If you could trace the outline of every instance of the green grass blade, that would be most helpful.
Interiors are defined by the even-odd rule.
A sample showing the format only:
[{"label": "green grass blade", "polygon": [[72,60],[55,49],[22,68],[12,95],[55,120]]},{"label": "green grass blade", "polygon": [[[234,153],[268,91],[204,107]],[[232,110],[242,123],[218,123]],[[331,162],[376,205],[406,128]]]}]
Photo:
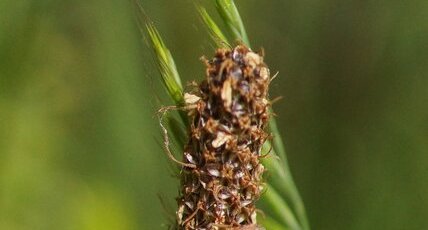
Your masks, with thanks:
[{"label": "green grass blade", "polygon": [[166,46],[161,37],[158,31],[152,23],[147,23],[146,26],[147,30],[152,46],[157,58],[158,69],[161,75],[163,83],[169,94],[177,105],[182,105],[184,101],[183,98],[183,90],[180,77],[177,70],[174,60],[169,50]]},{"label": "green grass blade", "polygon": [[159,32],[153,23],[146,14],[141,4],[138,0],[134,0],[134,5],[136,6],[136,10],[137,22],[142,34],[145,35],[147,31],[149,39],[149,45],[153,50],[156,57],[157,68],[161,76],[161,80],[169,95],[175,103],[177,105],[184,105],[183,90],[181,80],[176,67],[175,62],[172,56],[170,51],[165,44]]},{"label": "green grass blade", "polygon": [[[273,135],[273,147],[274,151],[278,154],[282,163],[281,168],[275,167],[284,172],[277,171],[277,175],[279,173],[289,176],[287,176],[288,185],[287,188],[293,208],[300,223],[302,224],[303,228],[309,230],[310,228],[302,198],[301,198],[297,188],[293,179],[288,165],[288,161],[285,150],[283,142],[281,136],[277,127],[276,120],[272,117],[269,124],[269,127]],[[284,187],[282,190],[285,190],[285,184],[281,184],[282,187]]]},{"label": "green grass blade", "polygon": [[260,215],[259,215],[257,220],[258,224],[262,226],[266,229],[271,230],[290,230],[290,228],[286,227],[282,224],[277,222],[277,221],[270,217],[269,216],[263,217]]},{"label": "green grass blade", "polygon": [[[310,229],[306,215],[304,204],[299,194],[296,186],[290,172],[287,162],[280,158],[277,158],[277,154],[274,148],[271,152],[272,156],[263,159],[262,162],[268,170],[270,175],[267,181],[269,185],[275,188],[283,198],[285,202],[289,203],[303,229],[308,230]],[[272,143],[267,141],[263,147],[265,154],[272,147]]]},{"label": "green grass blade", "polygon": [[222,18],[232,36],[236,39],[240,40],[249,47],[250,47],[250,43],[243,23],[237,8],[233,0],[216,0],[216,6],[217,10]]},{"label": "green grass blade", "polygon": [[288,162],[285,149],[284,144],[281,137],[279,130],[278,130],[276,121],[274,117],[271,117],[269,123],[269,128],[271,132],[273,135],[273,147],[275,150],[275,151],[284,162],[286,164],[288,164]]},{"label": "green grass blade", "polygon": [[[166,89],[168,94],[176,105],[180,107],[184,105],[184,100],[183,89],[180,77],[176,67],[174,59],[169,50],[165,44],[160,34],[156,28],[152,23],[146,23],[146,28],[150,39],[151,45],[157,58],[158,69],[160,73],[163,85]],[[184,111],[180,110],[179,114],[183,124],[188,125],[187,115]]]},{"label": "green grass blade", "polygon": [[287,204],[283,199],[279,193],[271,186],[268,183],[266,190],[266,192],[262,197],[263,202],[267,204],[269,208],[269,210],[276,218],[274,219],[289,227],[290,230],[300,230],[302,229],[300,225],[292,211]]},{"label": "green grass blade", "polygon": [[212,18],[208,13],[205,8],[201,6],[197,6],[200,15],[209,32],[211,37],[215,43],[217,47],[230,47],[229,43],[227,39],[218,26]]}]

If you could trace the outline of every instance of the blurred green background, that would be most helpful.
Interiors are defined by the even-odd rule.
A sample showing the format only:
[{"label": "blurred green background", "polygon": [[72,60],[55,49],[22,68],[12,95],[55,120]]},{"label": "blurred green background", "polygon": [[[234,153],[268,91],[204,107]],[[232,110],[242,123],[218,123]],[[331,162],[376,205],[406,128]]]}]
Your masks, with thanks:
[{"label": "blurred green background", "polygon": [[[177,184],[160,144],[161,139],[155,111],[162,105],[170,104],[161,85],[152,54],[141,35],[136,22],[135,9],[131,0],[113,1],[89,0],[58,1],[52,0],[0,0],[0,230],[33,230],[68,229],[91,230],[166,229],[168,214],[158,197],[163,197],[167,206],[175,204],[173,198],[177,193]],[[286,146],[292,171],[305,203],[313,229],[348,229],[352,230],[381,229],[428,229],[428,1],[362,0],[274,0],[268,1],[236,0],[254,47],[264,47],[270,69],[281,73],[272,86],[272,97],[281,96],[285,97],[274,106]],[[142,0],[141,4],[159,29],[175,57],[180,72],[185,81],[203,78],[204,69],[199,57],[203,55],[211,56],[214,49],[191,1]],[[206,5],[214,14],[213,3],[205,0]]]}]

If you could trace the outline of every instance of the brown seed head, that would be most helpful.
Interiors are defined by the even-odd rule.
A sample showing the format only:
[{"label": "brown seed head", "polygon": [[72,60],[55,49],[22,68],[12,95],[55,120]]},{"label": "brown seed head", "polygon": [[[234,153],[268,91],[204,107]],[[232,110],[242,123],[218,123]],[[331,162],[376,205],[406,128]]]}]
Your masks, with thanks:
[{"label": "brown seed head", "polygon": [[262,176],[265,168],[259,162],[262,146],[269,135],[264,130],[269,117],[267,93],[270,80],[269,70],[263,61],[263,57],[242,44],[232,49],[222,48],[218,49],[213,59],[206,61],[206,79],[198,85],[198,91],[193,94],[185,94],[185,101],[191,109],[188,114],[191,121],[190,136],[184,152],[184,162],[194,164],[195,168],[182,167],[181,180],[182,187],[178,201],[177,221],[178,229],[261,229],[256,222],[256,214],[255,201],[259,198],[262,188]]}]

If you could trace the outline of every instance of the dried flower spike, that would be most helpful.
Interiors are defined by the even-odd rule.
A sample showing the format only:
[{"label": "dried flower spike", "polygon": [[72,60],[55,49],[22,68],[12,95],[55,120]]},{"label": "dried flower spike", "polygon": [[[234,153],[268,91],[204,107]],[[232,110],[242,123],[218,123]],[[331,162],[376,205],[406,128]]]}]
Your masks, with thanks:
[{"label": "dried flower spike", "polygon": [[270,79],[269,70],[263,61],[263,57],[243,45],[239,45],[233,49],[222,48],[217,50],[214,58],[206,62],[206,79],[199,84],[195,93],[186,94],[187,107],[191,108],[188,113],[190,123],[189,139],[184,151],[183,162],[197,166],[193,168],[183,166],[181,173],[181,189],[178,201],[177,221],[178,229],[261,229],[256,222],[256,210],[255,203],[258,199],[262,190],[262,176],[264,168],[260,161],[262,147],[269,135],[264,131],[269,119],[267,92]]}]

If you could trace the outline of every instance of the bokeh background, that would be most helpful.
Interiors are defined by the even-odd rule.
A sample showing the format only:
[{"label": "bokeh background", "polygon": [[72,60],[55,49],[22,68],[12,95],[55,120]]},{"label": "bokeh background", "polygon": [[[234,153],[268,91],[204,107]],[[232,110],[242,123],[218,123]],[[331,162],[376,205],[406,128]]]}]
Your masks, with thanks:
[{"label": "bokeh background", "polygon": [[[0,230],[97,230],[164,229],[177,192],[177,184],[160,144],[161,138],[155,112],[160,106],[170,104],[161,85],[152,54],[138,28],[133,0],[104,1],[98,0],[57,1],[53,0],[0,0]],[[303,1],[283,0],[236,0],[254,47],[264,47],[271,70],[281,72],[272,87],[272,97],[284,96],[275,106],[293,174],[305,203],[313,229],[379,230],[428,229],[428,0],[401,1],[389,0],[307,0]],[[175,57],[181,75],[185,81],[202,79],[204,71],[199,56],[212,54],[214,49],[191,0],[142,0],[141,4],[159,29]],[[205,1],[207,7],[215,16],[211,1]]]}]

